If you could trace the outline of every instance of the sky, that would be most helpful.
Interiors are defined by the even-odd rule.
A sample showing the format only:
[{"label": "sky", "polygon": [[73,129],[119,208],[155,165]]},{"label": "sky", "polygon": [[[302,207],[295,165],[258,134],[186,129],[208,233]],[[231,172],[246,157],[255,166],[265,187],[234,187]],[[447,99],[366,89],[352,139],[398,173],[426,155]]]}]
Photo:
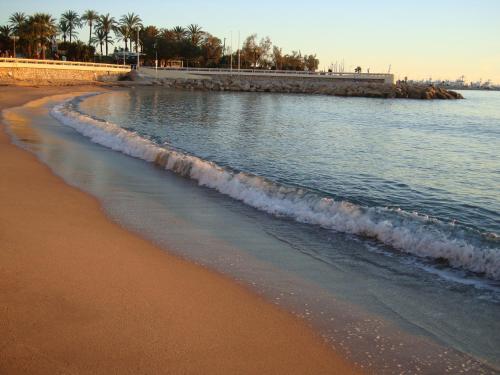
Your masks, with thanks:
[{"label": "sky", "polygon": [[[357,65],[374,73],[391,71],[397,78],[422,79],[456,79],[464,74],[466,81],[490,80],[500,84],[500,0],[359,0],[355,1],[317,0],[313,2],[289,0],[285,1],[254,0],[242,2],[223,0],[187,0],[179,1],[157,0],[134,1],[126,0],[74,0],[70,1],[34,0],[0,0],[0,25],[7,23],[11,13],[20,11],[30,14],[38,11],[50,13],[56,18],[66,10],[71,9],[80,13],[87,9],[94,9],[102,13],[109,13],[117,18],[128,12],[134,12],[140,15],[145,25],[170,28],[177,25],[199,24],[204,29],[230,44],[231,32],[233,36],[233,50],[237,49],[239,33],[241,43],[246,36],[255,33],[260,37],[269,36],[274,43],[286,52],[297,50],[305,54],[316,54],[320,61],[320,69],[327,69],[331,63],[344,61],[345,70],[353,70]],[[78,37],[84,41],[88,40],[88,31],[83,27]]]}]

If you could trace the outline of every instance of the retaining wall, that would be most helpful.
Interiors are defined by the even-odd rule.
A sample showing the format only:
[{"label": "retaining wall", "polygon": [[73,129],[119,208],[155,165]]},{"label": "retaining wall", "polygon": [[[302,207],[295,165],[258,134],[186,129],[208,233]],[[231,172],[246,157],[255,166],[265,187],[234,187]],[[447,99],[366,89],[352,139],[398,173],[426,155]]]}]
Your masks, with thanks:
[{"label": "retaining wall", "polygon": [[122,76],[130,71],[129,67],[107,64],[80,63],[44,60],[16,59],[0,59],[0,82],[9,83],[22,83],[43,85],[44,84],[78,84],[99,81],[105,82],[110,81],[116,81]]}]

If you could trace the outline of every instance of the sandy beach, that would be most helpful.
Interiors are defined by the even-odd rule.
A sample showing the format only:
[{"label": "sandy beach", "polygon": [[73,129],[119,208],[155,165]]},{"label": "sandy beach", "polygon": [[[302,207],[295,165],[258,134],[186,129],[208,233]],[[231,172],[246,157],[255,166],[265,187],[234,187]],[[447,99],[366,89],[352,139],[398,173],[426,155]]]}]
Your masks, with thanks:
[{"label": "sandy beach", "polygon": [[[11,144],[2,123],[0,133],[0,374],[114,373],[194,373],[345,374],[358,373],[356,369],[334,352],[303,322],[263,300],[229,279],[174,256],[114,223],[106,217],[97,200],[78,190],[67,185],[31,154]],[[44,96],[76,91],[89,91],[88,87],[0,87],[0,110],[19,105]],[[93,87],[90,91],[106,89]]]}]

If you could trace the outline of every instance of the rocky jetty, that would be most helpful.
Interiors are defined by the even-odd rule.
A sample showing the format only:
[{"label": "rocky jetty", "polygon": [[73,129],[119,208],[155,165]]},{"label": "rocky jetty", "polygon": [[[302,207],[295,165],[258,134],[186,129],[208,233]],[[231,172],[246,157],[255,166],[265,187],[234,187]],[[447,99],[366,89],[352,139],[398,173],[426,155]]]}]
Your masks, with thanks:
[{"label": "rocky jetty", "polygon": [[462,94],[430,85],[417,85],[404,83],[390,84],[351,80],[342,80],[319,78],[285,78],[277,77],[216,75],[209,78],[205,77],[199,79],[193,78],[172,79],[168,78],[152,80],[151,84],[161,85],[173,88],[193,90],[216,91],[259,92],[311,94],[352,97],[391,98],[422,99],[463,99]]},{"label": "rocky jetty", "polygon": [[425,99],[427,100],[432,99],[464,99],[462,95],[454,91],[445,89],[431,85],[419,85],[403,83],[400,83],[393,86],[395,98]]}]

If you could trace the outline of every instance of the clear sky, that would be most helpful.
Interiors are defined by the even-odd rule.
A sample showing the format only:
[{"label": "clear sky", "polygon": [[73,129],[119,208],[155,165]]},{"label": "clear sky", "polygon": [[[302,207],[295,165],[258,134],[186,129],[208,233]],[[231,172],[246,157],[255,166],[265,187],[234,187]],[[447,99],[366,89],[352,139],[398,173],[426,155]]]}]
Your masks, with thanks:
[{"label": "clear sky", "polygon": [[[0,0],[0,24],[6,23],[10,14],[18,10],[29,14],[38,11],[48,12],[56,16],[69,8],[80,13],[89,8],[105,13],[110,13],[117,18],[128,12],[134,12],[140,15],[146,25],[152,24],[162,28],[195,23],[222,39],[229,38],[233,30],[233,48],[237,48],[238,30],[242,39],[253,32],[261,36],[270,36],[274,44],[282,47],[284,51],[299,50],[304,54],[316,53],[320,61],[320,68],[327,68],[332,62],[344,60],[346,69],[352,69],[358,65],[373,72],[387,72],[390,64],[397,78],[407,76],[411,78],[455,79],[463,74],[469,80],[489,79],[500,84],[500,0],[370,0],[344,1],[328,0],[306,1],[256,0],[241,2],[225,0],[185,0],[176,2],[165,0],[74,0],[70,1],[32,0]],[[81,29],[79,38],[87,41],[87,29]]]}]

